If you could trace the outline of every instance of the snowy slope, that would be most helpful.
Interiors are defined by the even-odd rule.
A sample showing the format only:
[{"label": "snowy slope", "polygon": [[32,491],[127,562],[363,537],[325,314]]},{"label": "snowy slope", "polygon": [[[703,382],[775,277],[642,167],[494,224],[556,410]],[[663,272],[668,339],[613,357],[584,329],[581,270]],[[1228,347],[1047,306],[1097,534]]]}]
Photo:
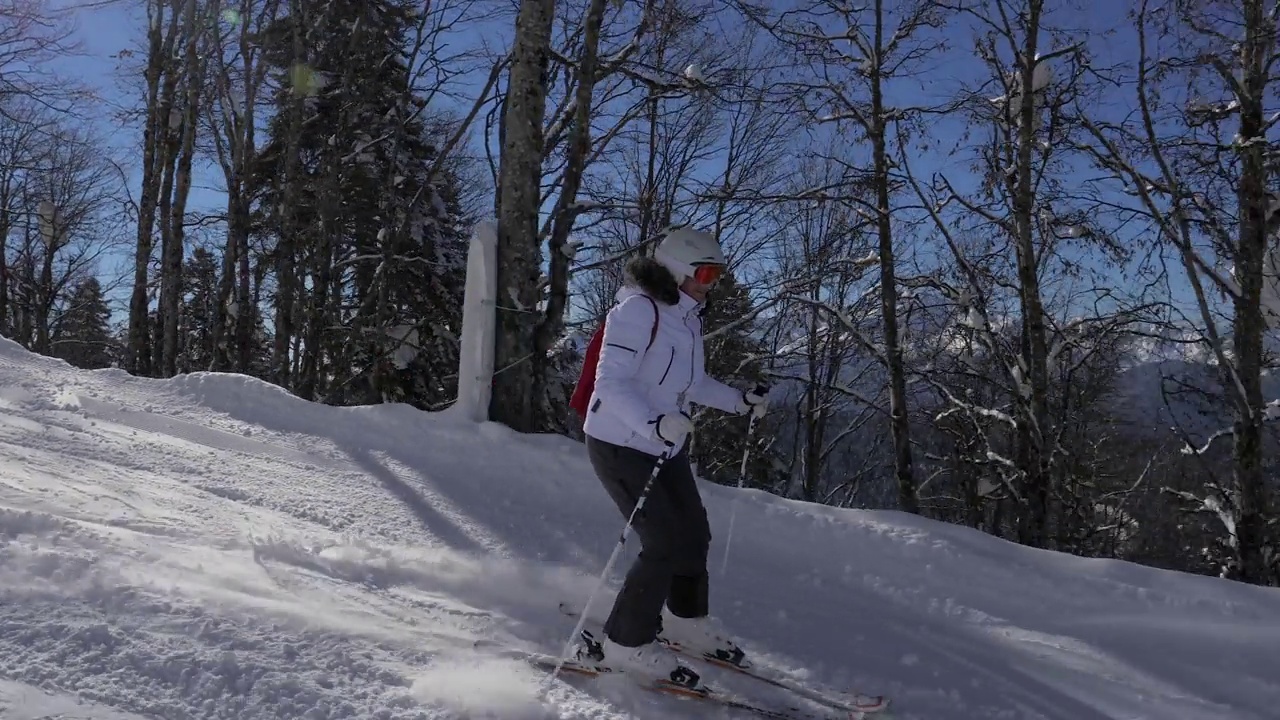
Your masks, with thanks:
[{"label": "snowy slope", "polygon": [[[580,445],[559,437],[528,437],[402,407],[334,408],[305,403],[259,381],[206,373],[164,381],[131,378],[119,371],[80,372],[0,339],[0,717],[111,720],[214,718],[625,718],[731,717],[695,704],[608,682],[571,681],[552,690],[553,709],[532,702],[541,674],[490,654],[480,640],[558,652],[573,625],[555,610],[560,599],[585,600],[616,541],[621,522],[590,474]],[[972,531],[894,513],[838,510],[705,485],[713,529],[713,606],[759,659],[815,683],[892,694],[896,719],[1237,720],[1272,717],[1280,699],[1280,592],[1222,581],[1021,548]],[[738,515],[727,576],[719,571],[733,498]],[[711,671],[713,679],[764,700],[774,694]]]}]

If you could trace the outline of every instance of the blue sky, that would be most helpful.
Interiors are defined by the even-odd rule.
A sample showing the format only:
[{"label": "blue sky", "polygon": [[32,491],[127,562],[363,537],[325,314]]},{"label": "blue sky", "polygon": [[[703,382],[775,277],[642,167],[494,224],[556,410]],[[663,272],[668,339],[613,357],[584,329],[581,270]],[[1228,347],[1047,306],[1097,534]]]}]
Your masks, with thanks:
[{"label": "blue sky", "polygon": [[[107,114],[116,109],[137,107],[141,99],[141,78],[127,74],[122,70],[125,62],[138,63],[146,57],[144,52],[146,17],[141,3],[134,0],[109,0],[105,4],[89,0],[53,0],[55,7],[60,7],[75,27],[74,40],[79,46],[74,54],[59,61],[57,71],[94,90],[104,104]],[[86,112],[85,121],[96,123],[129,176],[129,191],[136,202],[141,180],[140,153],[141,133],[133,127],[121,127],[99,107],[95,114]],[[225,186],[221,170],[211,162],[200,163],[198,158],[188,205],[189,212],[225,212]],[[125,273],[132,277],[132,251],[115,257],[116,265],[100,268],[102,274]],[[503,28],[486,27],[485,34],[465,39],[487,46],[503,41]],[[125,308],[131,288],[131,281],[113,293],[117,315]],[[132,50],[138,54],[135,58],[123,61],[115,56],[123,50]],[[462,103],[445,98],[444,105],[453,104],[461,114],[470,106],[462,107]],[[477,92],[482,78],[475,81]]]},{"label": "blue sky", "polygon": [[[122,107],[135,105],[138,89],[123,85],[118,75],[119,61],[112,56],[124,49],[137,49],[141,41],[144,18],[138,2],[119,2],[76,12],[77,38],[83,46],[81,55],[63,60],[59,69],[96,89],[110,106]],[[943,34],[951,48],[925,60],[930,68],[918,92],[927,100],[945,98],[959,85],[986,71],[972,52],[972,28],[966,23],[952,25]],[[1128,3],[1090,3],[1090,11],[1070,21],[1081,23],[1077,36],[1088,41],[1101,62],[1122,57],[1128,61],[1134,49],[1133,34],[1125,17]],[[916,173],[944,172],[963,188],[972,180],[965,165],[971,160],[966,154],[948,158],[940,151],[961,139],[964,132],[960,119],[934,122],[930,127],[936,151],[921,155]],[[190,210],[220,212],[223,208],[220,171],[210,166],[200,170],[191,197]],[[130,186],[135,195],[140,176],[137,160],[139,137],[134,129],[117,130],[109,118],[99,121],[132,176]],[[503,41],[510,29],[487,26],[484,33],[458,39],[492,46]],[[901,97],[900,102],[919,102],[918,97]],[[84,0],[61,0],[66,4],[84,4]],[[121,257],[122,263],[131,264],[131,257]],[[1132,103],[1126,96],[1120,109]],[[126,297],[127,287],[116,296]]]},{"label": "blue sky", "polygon": [[[121,61],[112,56],[124,49],[136,50],[141,58],[145,17],[137,2],[113,2],[103,6],[76,10],[77,40],[82,46],[77,54],[60,62],[60,69],[86,85],[92,86],[110,107],[132,107],[139,102],[141,95],[141,79],[122,80],[120,69]],[[220,171],[211,167],[201,171],[203,181],[193,186],[190,203],[192,210],[226,208]],[[116,147],[131,153],[140,145],[140,134],[131,128],[119,129],[109,120],[99,120],[100,125]],[[135,192],[140,181],[140,170],[134,162],[131,186]],[[82,5],[84,0],[64,0],[69,6]]]}]

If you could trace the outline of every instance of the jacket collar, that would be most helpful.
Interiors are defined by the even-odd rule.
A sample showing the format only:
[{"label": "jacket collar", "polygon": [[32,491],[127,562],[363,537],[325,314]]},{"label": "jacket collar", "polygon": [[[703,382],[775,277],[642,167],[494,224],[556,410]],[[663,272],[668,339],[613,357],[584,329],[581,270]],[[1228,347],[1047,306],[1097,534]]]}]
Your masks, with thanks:
[{"label": "jacket collar", "polygon": [[[701,314],[705,308],[705,303],[700,302],[684,292],[679,291],[679,301],[674,307],[679,314],[686,317],[696,314]],[[643,290],[631,285],[623,285],[615,295],[615,301],[619,303],[634,295],[645,294]],[[658,305],[666,305],[659,301]]]},{"label": "jacket collar", "polygon": [[676,307],[683,316],[687,318],[695,314],[700,314],[705,305],[684,292],[680,291],[680,300]]}]

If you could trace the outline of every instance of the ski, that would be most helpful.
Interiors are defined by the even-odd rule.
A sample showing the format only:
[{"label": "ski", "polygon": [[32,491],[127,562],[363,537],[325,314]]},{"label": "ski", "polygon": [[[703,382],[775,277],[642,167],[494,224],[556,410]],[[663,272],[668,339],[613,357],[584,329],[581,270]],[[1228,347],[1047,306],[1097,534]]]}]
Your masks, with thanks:
[{"label": "ski", "polygon": [[[703,701],[712,702],[725,707],[751,713],[758,716],[778,720],[834,720],[838,718],[845,720],[866,720],[867,713],[855,711],[843,711],[836,715],[829,713],[817,713],[798,708],[777,709],[738,698],[716,689],[706,686],[694,689],[671,685],[669,692]],[[659,691],[668,691],[663,683],[658,686]]]},{"label": "ski", "polygon": [[848,693],[849,700],[840,700],[787,679],[717,658],[680,647],[678,643],[666,641],[667,645],[682,655],[723,668],[796,694],[818,703],[824,704],[836,709],[865,714],[871,714],[881,712],[887,709],[889,702],[884,695],[870,695],[859,693]]},{"label": "ski", "polygon": [[[838,714],[815,712],[796,707],[773,706],[744,699],[712,686],[701,683],[695,688],[663,680],[656,680],[652,682],[639,682],[636,686],[652,691],[700,702],[706,702],[773,720],[867,720],[864,712],[842,712]],[[562,672],[588,678],[615,675],[624,675],[625,671],[571,659],[561,660],[555,656],[535,651],[506,649],[504,654],[513,654],[529,662],[536,667],[551,671],[559,665]]]},{"label": "ski", "polygon": [[[817,691],[781,676],[750,667],[746,667],[715,657],[682,648],[679,644],[663,639],[668,647],[684,656],[722,668],[787,691],[837,710],[865,716],[885,711],[889,705],[889,699],[882,695],[870,695],[854,692],[845,694],[849,699],[839,698]],[[561,612],[570,617],[579,617],[579,612],[568,603],[562,602],[560,606]],[[595,621],[589,617],[588,621]]]}]

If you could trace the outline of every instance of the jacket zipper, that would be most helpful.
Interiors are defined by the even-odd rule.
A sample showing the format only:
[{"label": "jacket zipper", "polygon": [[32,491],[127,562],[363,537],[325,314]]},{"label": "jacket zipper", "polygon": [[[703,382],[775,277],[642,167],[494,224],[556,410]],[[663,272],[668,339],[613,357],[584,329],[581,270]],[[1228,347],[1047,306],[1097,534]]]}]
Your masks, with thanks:
[{"label": "jacket zipper", "polygon": [[659,382],[659,385],[663,384],[668,374],[673,363],[675,350],[674,346],[672,346],[668,364]]},{"label": "jacket zipper", "polygon": [[691,336],[690,368],[690,373],[689,382],[686,388],[686,391],[692,387],[694,380],[695,363],[697,350],[697,337],[692,329],[688,324],[686,319],[686,329],[689,330]]}]

